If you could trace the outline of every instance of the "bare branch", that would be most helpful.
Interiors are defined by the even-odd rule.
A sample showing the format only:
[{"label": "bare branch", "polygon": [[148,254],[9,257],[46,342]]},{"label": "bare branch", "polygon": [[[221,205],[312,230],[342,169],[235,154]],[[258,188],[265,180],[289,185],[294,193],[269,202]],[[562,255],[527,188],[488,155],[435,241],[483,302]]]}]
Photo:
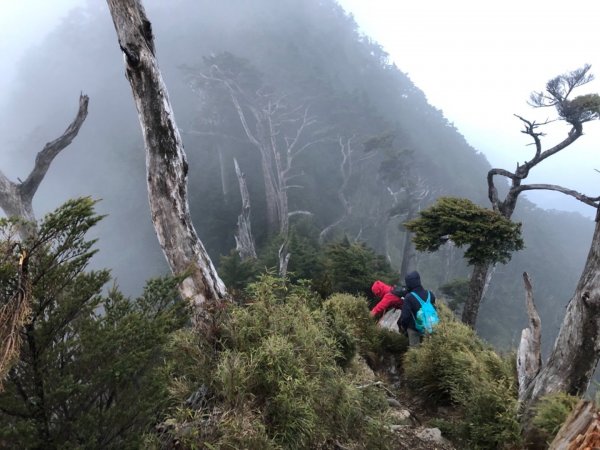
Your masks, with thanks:
[{"label": "bare branch", "polygon": [[504,169],[494,168],[489,171],[487,176],[488,188],[488,197],[492,205],[494,210],[498,210],[499,201],[497,189],[494,183],[494,176],[497,175],[503,176],[514,180],[518,178],[517,175]]},{"label": "bare branch", "polygon": [[514,189],[516,194],[520,193],[524,191],[533,190],[550,190],[560,192],[567,195],[571,196],[584,203],[595,208],[598,208],[600,200],[600,197],[590,197],[580,193],[574,190],[565,188],[557,185],[545,184],[532,184],[528,185],[521,185]]},{"label": "bare branch", "polygon": [[535,132],[535,129],[541,125],[543,125],[546,123],[540,124],[536,124],[535,121],[531,122],[518,115],[514,115],[521,120],[524,124],[525,129],[521,131],[521,132],[530,136],[533,138],[536,150],[534,158],[538,158],[542,150],[540,138],[543,134],[539,132]]},{"label": "bare branch", "polygon": [[249,140],[256,146],[260,148],[260,143],[250,129],[247,122],[245,113],[244,112],[235,93],[228,83],[224,81],[225,85],[230,89],[230,96],[231,98],[241,123],[246,134]]},{"label": "bare branch", "polygon": [[304,210],[295,210],[297,211],[292,211],[288,213],[288,217],[291,217],[295,215],[307,215],[312,216],[313,214],[312,212]]},{"label": "bare branch", "polygon": [[237,227],[237,231],[235,234],[236,249],[239,255],[242,260],[256,260],[257,258],[254,241],[251,229],[250,211],[251,213],[250,199],[244,175],[239,166],[236,158],[234,158],[235,171],[238,179],[241,197],[242,197],[242,211],[238,218]]},{"label": "bare branch", "polygon": [[555,154],[564,149],[570,145],[583,135],[583,130],[581,124],[574,124],[572,129],[569,132],[567,137],[562,141],[551,148],[540,153],[536,151],[536,156],[530,161],[525,163],[522,167],[527,168],[523,170],[529,171],[531,168],[547,158]]},{"label": "bare branch", "polygon": [[34,168],[27,178],[20,186],[20,190],[23,195],[31,200],[40,184],[46,174],[49,167],[55,157],[66,147],[70,144],[77,135],[81,127],[87,116],[88,110],[89,96],[81,94],[79,100],[79,108],[75,118],[60,137],[46,144],[44,148],[37,155]]},{"label": "bare branch", "polygon": [[290,141],[286,137],[287,151],[288,155],[292,155],[295,147],[297,144],[305,128],[315,123],[315,119],[309,119],[308,115],[309,107],[306,107],[303,114],[302,121],[299,127],[297,128],[295,137]]},{"label": "bare branch", "polygon": [[296,152],[292,154],[288,153],[286,168],[282,172],[282,178],[288,181],[296,175],[288,176],[288,175],[292,168],[293,162],[296,156],[297,156],[309,148],[317,144],[329,141],[329,139],[324,138],[308,142],[296,150]]}]

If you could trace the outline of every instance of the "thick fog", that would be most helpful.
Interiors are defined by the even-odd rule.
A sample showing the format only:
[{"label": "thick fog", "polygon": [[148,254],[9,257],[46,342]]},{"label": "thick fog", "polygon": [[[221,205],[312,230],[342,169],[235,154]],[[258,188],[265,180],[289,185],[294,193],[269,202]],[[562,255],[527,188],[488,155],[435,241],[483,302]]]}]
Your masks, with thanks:
[{"label": "thick fog", "polygon": [[[429,0],[408,3],[385,0],[340,0],[340,4],[353,13],[362,30],[382,44],[396,63],[425,93],[430,103],[443,110],[445,115],[459,130],[473,147],[485,154],[493,166],[513,170],[517,163],[529,159],[532,154],[531,138],[520,133],[521,123],[513,114],[540,122],[553,117],[554,110],[534,111],[526,102],[531,92],[542,90],[548,79],[590,63],[596,76],[600,76],[600,40],[596,20],[600,15],[600,2],[583,2],[577,6],[576,20],[565,19],[565,9],[550,7],[544,0],[489,2],[475,2],[467,0],[444,2]],[[600,169],[597,154],[600,143],[600,124],[596,121],[585,125],[585,136],[567,151],[546,161],[532,172],[528,181],[564,185],[591,196],[599,196],[600,176],[594,169]],[[596,215],[594,209],[559,193],[536,191],[526,196],[543,207],[578,211],[589,217]],[[569,129],[564,123],[547,130],[548,134],[542,141],[545,147],[550,147],[561,140]],[[580,93],[600,92],[600,78],[581,89]]]},{"label": "thick fog", "polygon": [[[73,196],[88,195],[100,199],[98,211],[109,215],[97,228],[101,250],[94,265],[112,268],[118,282],[127,293],[137,293],[146,278],[166,272],[166,266],[152,228],[146,194],[144,153],[138,121],[111,19],[104,2],[79,0],[29,1],[2,3],[1,66],[0,129],[0,168],[11,180],[24,179],[31,169],[35,156],[45,143],[59,136],[75,115],[80,91],[90,96],[89,116],[77,137],[54,161],[35,198],[34,208],[38,218]],[[388,16],[399,18],[380,29],[377,22],[367,17],[359,2],[342,1],[355,12],[357,22],[384,45],[401,71],[406,72],[434,106],[442,111],[477,151],[484,153],[492,164],[509,169],[532,155],[526,137],[520,134],[521,125],[512,113],[535,117],[525,102],[530,91],[542,89],[549,78],[587,62],[594,63],[591,57],[564,68],[560,65],[545,65],[549,55],[536,53],[546,42],[538,35],[530,63],[524,67],[509,58],[502,43],[492,43],[480,53],[459,52],[452,56],[453,47],[443,46],[452,30],[438,16],[434,23],[413,23],[410,35],[392,36],[401,29],[402,10]],[[206,163],[210,149],[191,134],[201,108],[185,77],[182,65],[198,66],[205,56],[231,50],[251,60],[269,76],[280,77],[276,58],[289,59],[286,64],[292,68],[296,57],[275,53],[266,55],[261,47],[267,32],[254,24],[257,19],[269,21],[269,8],[257,10],[248,2],[233,2],[208,11],[193,7],[190,0],[145,0],[145,5],[156,35],[157,55],[170,92],[190,163],[190,201],[200,235],[215,259],[234,246],[232,231],[226,227],[236,219],[229,211],[217,212],[209,223],[206,212],[194,207],[196,201],[213,202],[204,187],[212,180],[193,179],[194,168]],[[599,174],[593,171],[600,123],[589,123],[578,144],[561,155],[532,172],[531,181],[563,184],[593,196]],[[290,52],[298,52],[298,62],[302,54],[289,33],[304,33],[291,16],[281,23],[268,21],[269,33],[282,36]],[[457,162],[450,175],[457,186],[455,194],[465,194],[471,186],[459,187],[461,179],[471,177],[472,167],[485,168],[486,163],[480,155],[469,155],[471,166]],[[578,210],[590,214],[589,207],[581,208],[576,201],[564,200],[559,194],[527,194],[546,207]],[[577,246],[577,257],[567,260],[573,273],[565,290],[569,289],[583,261],[591,235],[591,220],[588,234],[577,235],[570,244]],[[381,114],[393,115],[395,96],[414,94],[416,105],[423,110],[418,92],[379,94]],[[452,147],[468,156],[468,152],[449,127],[447,138],[439,137],[430,153]],[[406,40],[419,51],[405,54],[394,50],[394,41]],[[355,74],[331,69],[337,82],[344,87]],[[548,143],[562,139],[567,129],[561,124],[546,137]],[[439,42],[444,58],[429,47],[419,47],[420,42]],[[424,131],[409,137],[415,142],[427,140],[427,123],[423,123]],[[444,172],[438,165],[451,164],[441,159],[424,170]],[[335,38],[326,35],[314,37],[313,48],[319,49],[323,40]],[[576,216],[560,217],[561,227],[580,220]],[[478,34],[455,42],[458,47],[478,38]],[[485,199],[485,179],[481,175],[479,187]],[[247,176],[253,177],[251,162],[246,161]],[[347,128],[360,127],[361,120],[355,119]],[[367,68],[354,67],[357,78]],[[310,68],[316,79],[323,69]],[[513,77],[521,68],[522,83]],[[404,81],[400,72],[389,75]],[[209,166],[205,176],[218,170]],[[510,17],[506,17],[506,29],[510,29]],[[35,21],[27,15],[35,10]],[[326,180],[330,174],[322,174],[321,180]],[[335,185],[323,191],[335,191]],[[596,83],[591,88],[600,91]]]}]

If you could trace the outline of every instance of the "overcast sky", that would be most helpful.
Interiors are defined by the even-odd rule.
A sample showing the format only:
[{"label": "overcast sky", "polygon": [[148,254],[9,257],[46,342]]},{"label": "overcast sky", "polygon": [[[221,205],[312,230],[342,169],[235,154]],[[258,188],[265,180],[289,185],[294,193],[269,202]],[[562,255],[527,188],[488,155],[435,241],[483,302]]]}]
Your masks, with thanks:
[{"label": "overcast sky", "polygon": [[[600,32],[597,23],[600,13],[600,0],[582,0],[571,4],[550,0],[505,0],[493,2],[477,0],[417,0],[339,0],[340,4],[353,15],[364,33],[380,43],[398,65],[426,95],[430,103],[441,110],[476,149],[485,153],[492,165],[512,170],[518,161],[529,159],[531,151],[527,137],[520,133],[521,124],[512,114],[516,113],[528,118],[551,116],[551,111],[544,111],[544,116],[536,115],[526,103],[530,91],[542,89],[548,79],[588,63],[592,64],[594,73],[600,76]],[[18,60],[26,49],[39,43],[75,5],[82,4],[84,0],[0,0],[0,105],[4,103]],[[532,175],[531,181],[562,184],[594,196],[600,195],[600,175],[594,169],[600,169],[600,125],[599,121],[586,125],[585,134],[573,148],[545,161]],[[576,209],[591,217],[593,211],[588,207],[582,207],[575,201],[566,201],[557,193],[529,194],[530,198],[545,207]],[[564,137],[566,127],[559,127],[550,131],[544,142],[550,145]],[[600,81],[595,80],[586,91],[600,92]]]},{"label": "overcast sky", "polygon": [[[513,114],[543,120],[552,116],[550,110],[534,111],[525,103],[533,90],[542,90],[549,79],[589,63],[594,73],[600,78],[600,0],[583,0],[569,4],[552,0],[503,0],[494,2],[475,0],[424,0],[414,1],[392,0],[339,0],[340,4],[353,15],[364,32],[382,45],[396,63],[426,95],[430,103],[441,110],[476,149],[482,151],[494,166],[514,170],[516,163],[530,158],[532,149],[528,137],[521,133],[521,123]],[[565,185],[592,196],[600,196],[600,176],[593,168],[600,169],[600,121],[585,125],[585,135],[572,147],[540,164],[530,175],[531,181]],[[591,217],[596,211],[559,193],[528,193],[529,198],[548,208],[575,209]],[[564,125],[550,130],[542,143],[550,146],[565,137],[567,129]],[[579,93],[600,92],[600,79],[584,87]]]}]

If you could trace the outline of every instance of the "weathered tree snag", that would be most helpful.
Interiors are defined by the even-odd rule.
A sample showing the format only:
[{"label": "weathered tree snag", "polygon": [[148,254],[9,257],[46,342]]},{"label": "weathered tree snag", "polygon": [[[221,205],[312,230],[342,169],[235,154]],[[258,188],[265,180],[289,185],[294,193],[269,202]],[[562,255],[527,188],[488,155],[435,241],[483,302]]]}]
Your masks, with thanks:
[{"label": "weathered tree snag", "polygon": [[278,273],[280,277],[284,279],[287,275],[287,270],[289,262],[291,255],[288,251],[289,238],[286,234],[282,243],[279,248],[278,252],[279,264],[279,269]]},{"label": "weathered tree snag", "polygon": [[[413,180],[409,179],[409,183],[407,187],[407,191],[409,199],[405,221],[413,220],[417,215],[426,199],[432,194],[423,177],[418,176]],[[403,254],[399,272],[400,280],[404,280],[405,276],[416,266],[416,253],[414,244],[412,240],[412,234],[409,230],[405,230],[406,232],[404,237]]]},{"label": "weathered tree snag", "polygon": [[541,321],[534,302],[532,285],[528,274],[524,271],[523,276],[526,292],[526,302],[529,320],[529,327],[522,331],[520,343],[517,355],[517,370],[519,394],[519,400],[521,401],[529,385],[537,375],[541,368]]},{"label": "weathered tree snag", "polygon": [[195,304],[197,314],[202,314],[204,303],[211,300],[219,300],[227,297],[227,292],[192,224],[187,197],[187,161],[166,88],[156,60],[151,24],[147,18],[140,0],[107,0],[126,65],[126,76],[131,85],[145,143],[148,192],[153,224],[160,244],[173,273],[190,275],[180,284],[180,294]]},{"label": "weathered tree snag", "polygon": [[346,196],[346,191],[350,178],[353,173],[352,155],[353,153],[352,143],[353,137],[346,140],[345,144],[341,136],[338,139],[342,160],[340,164],[340,170],[342,177],[342,182],[338,190],[338,198],[344,210],[341,216],[322,230],[319,235],[319,241],[322,245],[324,243],[328,234],[351,214],[352,210],[352,206]]},{"label": "weathered tree snag", "polygon": [[254,241],[251,230],[250,211],[250,199],[246,184],[245,177],[238,165],[237,159],[234,158],[234,165],[239,184],[242,201],[242,213],[238,216],[237,227],[237,231],[235,235],[236,249],[242,261],[243,260],[256,260],[257,258]]},{"label": "weathered tree snag", "polygon": [[244,132],[250,143],[257,148],[260,154],[265,191],[268,230],[271,235],[278,233],[283,241],[279,249],[279,273],[283,278],[287,272],[287,267],[290,257],[288,252],[289,226],[289,217],[295,214],[305,214],[306,211],[289,211],[288,196],[288,189],[301,187],[290,182],[300,174],[294,172],[294,160],[309,148],[325,139],[307,140],[316,135],[312,129],[317,120],[309,114],[309,106],[291,107],[286,102],[286,96],[275,93],[264,85],[255,90],[243,86],[232,72],[230,65],[235,66],[236,58],[229,56],[224,59],[220,56],[208,58],[211,62],[209,73],[194,73],[195,77],[210,85],[224,87],[232,103]]},{"label": "weathered tree snag", "polygon": [[548,450],[588,450],[600,448],[600,420],[598,412],[594,406],[593,402],[581,400],[568,417],[551,444]]},{"label": "weathered tree snag", "polygon": [[586,392],[600,357],[600,269],[600,212],[596,219],[596,225],[591,247],[585,266],[574,294],[567,306],[564,318],[552,351],[546,364],[526,389],[522,397],[522,408],[523,414],[521,420],[525,430],[529,429],[534,407],[543,396],[559,392],[580,396]]},{"label": "weathered tree snag", "polygon": [[218,155],[220,172],[221,186],[223,198],[225,202],[227,202],[229,191],[225,167],[225,164],[223,155],[223,151],[221,145],[217,144],[217,151]]},{"label": "weathered tree snag", "polygon": [[600,269],[600,222],[596,222],[596,227],[592,243],[585,266],[574,295],[567,306],[564,319],[552,352],[549,357],[547,364],[536,378],[531,395],[531,399],[537,399],[541,396],[553,392],[563,391],[573,395],[581,395],[586,391],[600,356]]},{"label": "weathered tree snag", "polygon": [[[89,97],[81,94],[79,100],[79,108],[75,118],[60,137],[46,144],[42,150],[37,154],[34,167],[24,182],[16,183],[11,181],[0,171],[0,208],[10,217],[17,217],[29,222],[35,222],[35,216],[32,206],[33,198],[41,182],[45,176],[54,158],[66,147],[71,143],[78,133],[87,116]],[[21,238],[25,238],[30,231],[27,227],[22,227],[19,231]]]}]

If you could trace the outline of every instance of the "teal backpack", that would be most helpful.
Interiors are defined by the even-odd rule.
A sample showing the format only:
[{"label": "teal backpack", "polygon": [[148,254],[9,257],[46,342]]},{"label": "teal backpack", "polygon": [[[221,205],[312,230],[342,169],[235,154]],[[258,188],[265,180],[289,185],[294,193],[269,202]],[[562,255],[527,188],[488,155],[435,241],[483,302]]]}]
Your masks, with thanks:
[{"label": "teal backpack", "polygon": [[417,293],[411,291],[411,293],[419,302],[421,306],[415,318],[415,327],[418,332],[422,334],[425,333],[432,333],[435,327],[439,322],[439,317],[435,308],[431,302],[430,297],[430,292],[427,290],[427,300],[423,301]]}]

